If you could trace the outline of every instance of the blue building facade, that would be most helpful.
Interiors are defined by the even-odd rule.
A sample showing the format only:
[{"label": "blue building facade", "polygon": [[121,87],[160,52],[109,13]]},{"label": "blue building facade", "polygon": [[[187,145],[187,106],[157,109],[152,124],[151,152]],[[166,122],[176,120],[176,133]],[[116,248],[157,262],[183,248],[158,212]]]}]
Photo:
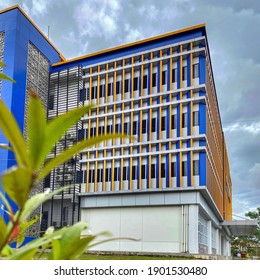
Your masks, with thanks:
[{"label": "blue building facade", "polygon": [[[16,84],[2,82],[1,97],[16,116],[19,125],[26,135],[26,124],[27,90],[32,87],[41,98],[46,107],[49,120],[71,109],[88,104],[97,104],[91,111],[64,136],[49,156],[54,157],[78,141],[103,134],[122,133],[132,136],[127,139],[108,140],[84,151],[59,167],[55,168],[38,189],[39,193],[45,189],[54,190],[66,185],[71,188],[41,206],[41,230],[45,230],[48,226],[60,227],[70,225],[81,219],[86,220],[94,233],[107,230],[117,237],[134,237],[138,242],[120,240],[102,245],[96,250],[109,251],[163,252],[181,252],[229,255],[229,236],[221,227],[222,221],[231,219],[232,211],[232,189],[227,156],[214,82],[205,25],[199,25],[69,60],[66,60],[19,7],[17,6],[0,12],[0,53],[8,67],[2,70],[16,81]],[[4,170],[15,164],[12,153],[0,150],[0,171]],[[6,142],[0,134],[0,142]]]}]

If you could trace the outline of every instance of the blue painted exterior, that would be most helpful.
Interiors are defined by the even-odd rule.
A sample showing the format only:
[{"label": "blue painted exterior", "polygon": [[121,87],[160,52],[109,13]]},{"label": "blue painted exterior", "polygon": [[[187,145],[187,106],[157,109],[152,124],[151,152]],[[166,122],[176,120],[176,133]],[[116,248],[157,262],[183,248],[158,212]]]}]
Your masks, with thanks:
[{"label": "blue painted exterior", "polygon": [[199,181],[200,186],[206,186],[206,153],[204,152],[200,152],[199,157],[199,168],[200,172]]},{"label": "blue painted exterior", "polygon": [[[3,72],[13,78],[17,82],[13,84],[4,80],[2,83],[2,99],[14,115],[21,130],[24,128],[24,118],[26,91],[26,76],[27,66],[28,46],[29,40],[48,58],[51,64],[60,61],[60,55],[39,32],[23,14],[18,8],[0,14],[0,32],[5,32],[4,53],[4,61],[7,66],[3,70]],[[7,151],[0,149],[0,173],[12,166],[16,163],[12,152]],[[0,214],[4,217],[5,221],[9,220],[8,216],[0,209]],[[0,134],[0,142],[5,143],[8,141]],[[16,209],[15,204],[11,202],[12,208]],[[0,181],[0,189],[2,192],[2,186]]]}]

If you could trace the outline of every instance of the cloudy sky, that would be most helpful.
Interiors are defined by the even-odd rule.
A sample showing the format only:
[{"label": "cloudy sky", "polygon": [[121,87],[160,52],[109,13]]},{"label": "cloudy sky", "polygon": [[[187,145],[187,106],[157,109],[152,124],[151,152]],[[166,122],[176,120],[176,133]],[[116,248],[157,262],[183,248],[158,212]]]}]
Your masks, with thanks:
[{"label": "cloudy sky", "polygon": [[0,8],[5,8],[18,3],[46,35],[50,25],[50,39],[66,58],[72,58],[99,50],[127,43],[198,24],[206,23],[212,62],[221,116],[228,149],[233,187],[233,213],[242,217],[245,212],[260,207],[260,89],[259,85],[260,77],[260,54],[259,50],[260,42],[260,1],[254,0],[166,0],[162,1],[154,0],[149,1],[139,0],[61,0],[57,1],[49,0],[34,0],[20,1],[6,0],[0,2]]}]

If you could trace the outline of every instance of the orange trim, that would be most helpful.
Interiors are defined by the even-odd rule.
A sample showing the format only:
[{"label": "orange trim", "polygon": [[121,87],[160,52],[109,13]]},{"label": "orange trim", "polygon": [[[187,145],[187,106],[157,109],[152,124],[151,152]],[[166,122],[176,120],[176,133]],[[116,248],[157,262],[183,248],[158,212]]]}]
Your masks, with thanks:
[{"label": "orange trim", "polygon": [[19,5],[15,5],[8,8],[1,10],[0,9],[0,14],[2,14],[9,11],[16,9],[18,9],[27,19],[37,30],[44,38],[55,50],[59,55],[62,63],[66,61],[66,59],[61,53],[52,43],[49,39],[38,27],[32,20],[22,9]]},{"label": "orange trim", "polygon": [[89,58],[95,56],[100,55],[119,50],[126,48],[131,47],[153,41],[169,37],[175,35],[202,28],[206,28],[206,24],[204,23],[202,24],[201,24],[182,29],[175,31],[156,36],[145,39],[131,43],[126,44],[114,47],[96,52],[89,54],[77,57],[78,58],[71,59],[61,62],[55,63],[52,65],[53,67],[79,60]]}]

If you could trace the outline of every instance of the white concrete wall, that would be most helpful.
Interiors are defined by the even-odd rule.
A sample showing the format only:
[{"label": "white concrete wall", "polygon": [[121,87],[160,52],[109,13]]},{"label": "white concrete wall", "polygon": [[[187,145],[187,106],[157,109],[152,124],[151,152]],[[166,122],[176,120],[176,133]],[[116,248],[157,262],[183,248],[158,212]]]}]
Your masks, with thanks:
[{"label": "white concrete wall", "polygon": [[182,214],[180,206],[170,206],[168,207],[135,207],[111,208],[81,209],[81,216],[82,220],[87,222],[92,233],[95,234],[105,231],[107,231],[111,233],[113,237],[123,238],[123,237],[136,239],[136,241],[128,240],[121,240],[105,243],[94,248],[94,250],[101,251],[126,251],[149,252],[181,252],[182,228]]}]

